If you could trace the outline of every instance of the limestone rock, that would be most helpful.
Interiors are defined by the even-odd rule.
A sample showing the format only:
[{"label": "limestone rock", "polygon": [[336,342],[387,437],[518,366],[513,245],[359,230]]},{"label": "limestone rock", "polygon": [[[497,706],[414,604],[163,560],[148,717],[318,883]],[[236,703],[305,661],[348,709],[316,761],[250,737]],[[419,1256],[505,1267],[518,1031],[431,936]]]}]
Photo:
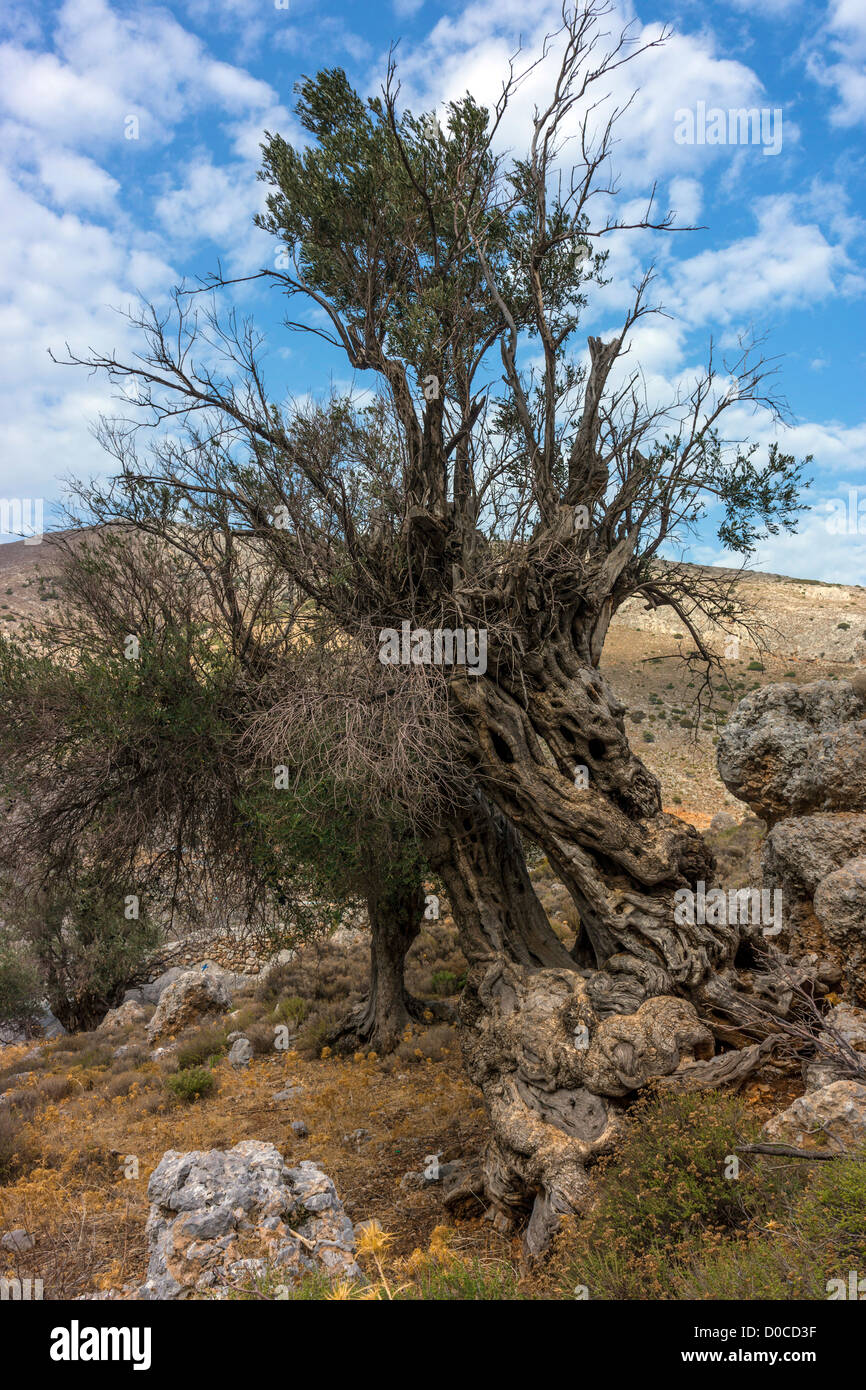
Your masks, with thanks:
[{"label": "limestone rock", "polygon": [[855,1051],[866,1052],[866,1010],[843,1002],[830,1010],[826,1016],[825,1022],[838,1032]]},{"label": "limestone rock", "polygon": [[164,1036],[175,1033],[206,1016],[227,1012],[231,1002],[228,991],[223,983],[215,977],[199,971],[189,971],[174,980],[162,993],[156,1010],[147,1026],[147,1034],[151,1043]]},{"label": "limestone rock", "polygon": [[830,1148],[842,1151],[853,1151],[866,1144],[866,1086],[850,1080],[839,1080],[798,1098],[784,1111],[768,1120],[762,1131],[764,1138],[771,1142],[785,1143],[803,1149]]},{"label": "limestone rock", "polygon": [[122,1032],[128,1027],[143,1023],[148,1019],[151,1011],[142,1004],[134,1001],[128,1001],[109,1011],[102,1020],[96,1031],[101,1033],[112,1034]]},{"label": "limestone rock", "polygon": [[843,962],[848,981],[856,997],[866,999],[866,856],[862,855],[850,859],[825,877],[818,885],[813,898],[814,913],[824,928],[825,939]]},{"label": "limestone rock", "polygon": [[866,854],[866,813],[828,813],[783,819],[769,831],[763,853],[764,881],[794,893],[800,891],[812,898],[822,880],[851,859]]},{"label": "limestone rock", "polygon": [[734,709],[720,736],[717,753],[719,773],[730,791],[771,824],[786,816],[866,806],[866,723],[862,701],[849,683],[823,680],[802,686],[770,685],[749,695]]},{"label": "limestone rock", "polygon": [[183,966],[172,966],[154,980],[142,987],[142,993],[146,1002],[157,1004],[160,1000],[162,995],[167,988],[187,972]]},{"label": "limestone rock", "polygon": [[13,1253],[24,1253],[32,1249],[35,1244],[35,1240],[24,1228],[7,1231],[0,1239],[0,1248]]},{"label": "limestone rock", "polygon": [[324,1272],[333,1277],[360,1277],[354,1258],[355,1234],[331,1180],[310,1161],[289,1169],[274,1144],[248,1140],[227,1151],[166,1152],[153,1174],[147,1191],[152,1205],[146,1228],[149,1258],[146,1283],[132,1296],[145,1299],[178,1299],[203,1294],[216,1298],[267,1273],[285,1284],[297,1283],[307,1273]]}]

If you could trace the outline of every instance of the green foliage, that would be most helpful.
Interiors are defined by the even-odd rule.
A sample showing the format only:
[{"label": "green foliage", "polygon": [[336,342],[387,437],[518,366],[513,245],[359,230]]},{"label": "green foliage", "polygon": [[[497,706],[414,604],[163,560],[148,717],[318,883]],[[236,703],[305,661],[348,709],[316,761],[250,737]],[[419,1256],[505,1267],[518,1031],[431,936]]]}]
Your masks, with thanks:
[{"label": "green foliage", "polygon": [[445,969],[441,969],[433,972],[432,979],[432,989],[435,994],[445,996],[453,995],[463,988],[465,981],[465,974],[459,977],[455,972]]},{"label": "green foliage", "polygon": [[83,874],[73,886],[57,880],[33,900],[10,899],[8,914],[25,941],[38,973],[41,989],[58,1019],[71,1031],[93,1028],[110,1008],[115,1006],[160,940],[160,931],[145,913],[137,919],[126,918],[123,898],[91,877]]},{"label": "green foliage", "polygon": [[212,1093],[216,1085],[216,1078],[211,1070],[201,1067],[195,1067],[178,1072],[166,1078],[166,1088],[179,1103],[188,1104],[207,1097]]},{"label": "green foliage", "polygon": [[13,944],[6,933],[0,933],[0,1022],[27,1023],[38,1011],[41,991],[38,969],[20,944]]},{"label": "green foliage", "polygon": [[574,1289],[584,1285],[590,1299],[617,1300],[674,1299],[770,1299],[827,1298],[827,1281],[866,1263],[866,1156],[817,1165],[818,1171],[801,1161],[741,1156],[738,1177],[725,1177],[728,1156],[757,1130],[758,1124],[738,1099],[712,1093],[697,1097],[665,1097],[637,1104],[625,1140],[600,1177],[599,1200],[589,1216],[562,1233],[562,1297],[575,1297]]},{"label": "green foliage", "polygon": [[227,1028],[223,1026],[208,1026],[197,1031],[188,1039],[184,1040],[178,1048],[175,1057],[179,1071],[196,1068],[204,1064],[212,1065],[215,1060],[228,1049]]},{"label": "green foliage", "polygon": [[310,1001],[296,995],[282,998],[276,1004],[270,1016],[274,1024],[284,1024],[297,1027],[303,1023],[310,1011]]}]

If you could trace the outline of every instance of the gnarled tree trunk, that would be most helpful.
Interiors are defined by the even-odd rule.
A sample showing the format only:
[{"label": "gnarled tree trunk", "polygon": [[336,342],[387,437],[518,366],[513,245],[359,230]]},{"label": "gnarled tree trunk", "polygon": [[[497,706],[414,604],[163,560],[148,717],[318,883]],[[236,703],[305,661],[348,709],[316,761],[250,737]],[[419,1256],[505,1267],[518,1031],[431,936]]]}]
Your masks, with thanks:
[{"label": "gnarled tree trunk", "polygon": [[[448,891],[471,971],[461,1003],[464,1053],[470,1077],[482,1089],[493,1134],[484,1161],[484,1189],[498,1224],[506,1226],[527,1213],[526,1250],[535,1254],[547,1243],[561,1214],[581,1210],[589,1188],[585,1168],[613,1144],[625,1098],[653,1079],[713,1058],[713,1037],[685,995],[704,980],[714,960],[727,960],[734,950],[736,931],[680,927],[674,921],[673,891],[711,873],[712,863],[695,831],[661,812],[658,784],[627,748],[619,708],[596,671],[576,676],[584,694],[556,719],[541,696],[524,708],[491,684],[468,680],[460,688],[464,711],[474,717],[477,742],[484,751],[484,784],[520,825],[536,835],[579,908],[592,950],[570,955],[554,933],[529,881],[519,836],[508,818],[479,795],[470,811],[443,828],[428,852]],[[588,796],[567,773],[580,754],[598,770],[598,782]],[[598,712],[587,718],[587,699]]]},{"label": "gnarled tree trunk", "polygon": [[486,793],[515,824],[539,842],[575,902],[598,969],[605,973],[591,987],[599,1011],[630,1011],[648,998],[667,993],[688,993],[732,959],[738,936],[737,929],[675,921],[673,892],[712,880],[713,860],[697,830],[662,811],[659,783],[629,747],[624,728],[623,708],[597,669],[581,659],[571,642],[550,643],[543,659],[526,659],[519,681],[466,676],[451,683],[451,692],[467,723],[480,780]]}]

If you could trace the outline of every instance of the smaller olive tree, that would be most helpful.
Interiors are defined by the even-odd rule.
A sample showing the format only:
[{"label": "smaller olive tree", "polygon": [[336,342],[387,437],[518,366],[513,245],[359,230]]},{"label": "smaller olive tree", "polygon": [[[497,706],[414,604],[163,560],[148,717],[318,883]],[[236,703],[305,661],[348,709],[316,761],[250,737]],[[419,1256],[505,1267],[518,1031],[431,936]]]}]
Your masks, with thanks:
[{"label": "smaller olive tree", "polygon": [[321,682],[321,660],[299,628],[289,595],[272,584],[272,571],[229,539],[217,558],[212,535],[168,527],[161,537],[119,526],[58,539],[54,587],[61,604],[20,638],[0,640],[0,750],[8,817],[0,835],[0,864],[21,935],[29,942],[54,1013],[70,1028],[90,1027],[117,1000],[158,940],[157,926],[225,923],[259,937],[270,950],[294,944],[327,927],[347,900],[365,902],[371,926],[371,985],[368,1000],[336,1031],[340,1042],[390,1050],[421,1007],[405,994],[404,957],[419,931],[424,909],[423,867],[411,828],[354,767],[349,776],[333,774],[332,728],[320,721],[300,763],[293,756],[277,778],[272,755],[255,734],[256,715],[273,704],[271,688],[279,672],[282,696]]},{"label": "smaller olive tree", "polygon": [[0,1025],[9,1024],[29,1030],[36,1018],[42,993],[38,969],[24,943],[7,927],[0,932]]},{"label": "smaller olive tree", "polygon": [[[147,916],[130,918],[117,898],[106,894],[105,885],[84,874],[75,885],[59,880],[33,893],[6,893],[7,912],[19,938],[15,953],[19,981],[30,980],[30,989],[46,1000],[54,1014],[69,1032],[93,1029],[109,1009],[117,1005],[158,944],[161,934],[158,925]],[[2,994],[2,958],[0,954],[0,990]],[[15,978],[14,969],[7,980]]]}]

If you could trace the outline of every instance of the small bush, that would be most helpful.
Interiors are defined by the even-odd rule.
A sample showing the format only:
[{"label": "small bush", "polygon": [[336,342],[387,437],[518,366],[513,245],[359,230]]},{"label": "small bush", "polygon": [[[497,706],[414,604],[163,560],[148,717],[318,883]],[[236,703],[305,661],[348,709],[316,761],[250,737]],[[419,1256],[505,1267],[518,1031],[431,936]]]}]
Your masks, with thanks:
[{"label": "small bush", "polygon": [[407,1062],[417,1062],[429,1060],[440,1061],[450,1052],[457,1052],[457,1036],[454,1027],[449,1024],[440,1024],[425,1030],[420,1035],[407,1039],[400,1043],[396,1051],[396,1056]]},{"label": "small bush", "polygon": [[134,1070],[128,1070],[118,1074],[112,1075],[105,1086],[105,1094],[111,1098],[128,1095],[134,1086],[141,1086],[147,1084],[147,1080]]},{"label": "small bush", "polygon": [[450,996],[462,989],[465,982],[465,976],[459,978],[453,971],[445,970],[436,970],[432,976],[432,989],[435,994],[443,996]]},{"label": "small bush", "polygon": [[37,1086],[38,1094],[47,1101],[56,1102],[67,1098],[75,1092],[78,1088],[74,1080],[68,1077],[59,1075],[48,1075],[40,1078]]},{"label": "small bush", "polygon": [[15,946],[6,936],[0,936],[0,1021],[26,1024],[38,1013],[41,992],[38,973],[35,965],[23,952],[20,946]]},{"label": "small bush", "polygon": [[177,1071],[184,1071],[208,1064],[212,1065],[213,1061],[227,1050],[227,1029],[224,1025],[202,1027],[181,1042],[174,1056]]},{"label": "small bush", "polygon": [[629,1128],[617,1153],[602,1169],[600,1197],[590,1216],[579,1225],[564,1281],[566,1289],[585,1284],[592,1299],[648,1299],[668,1297],[678,1270],[694,1260],[696,1244],[703,1240],[718,1242],[725,1234],[745,1232],[753,1216],[773,1202],[774,1182],[765,1170],[742,1163],[737,1180],[726,1176],[726,1165],[737,1144],[754,1135],[757,1125],[740,1100],[714,1095],[663,1096],[639,1101],[632,1109]]},{"label": "small bush", "polygon": [[448,1301],[515,1301],[525,1297],[518,1291],[518,1273],[512,1266],[501,1261],[485,1262],[475,1259],[470,1261],[457,1260],[444,1264],[432,1260],[426,1261],[416,1273],[412,1287],[397,1294],[399,1300]]},{"label": "small bush", "polygon": [[192,1103],[211,1094],[216,1084],[216,1079],[212,1071],[201,1066],[181,1071],[166,1078],[166,1087],[174,1098],[181,1103]]},{"label": "small bush", "polygon": [[103,1043],[86,1049],[78,1053],[76,1059],[72,1065],[77,1068],[88,1069],[100,1069],[109,1067],[113,1061],[113,1048]]},{"label": "small bush", "polygon": [[308,1000],[296,995],[280,998],[270,1015],[274,1023],[298,1027],[304,1022],[310,1011],[310,1004]]},{"label": "small bush", "polygon": [[335,1009],[311,1013],[298,1035],[296,1045],[299,1052],[303,1055],[318,1057],[322,1049],[327,1043],[341,1017],[340,1011]]}]

